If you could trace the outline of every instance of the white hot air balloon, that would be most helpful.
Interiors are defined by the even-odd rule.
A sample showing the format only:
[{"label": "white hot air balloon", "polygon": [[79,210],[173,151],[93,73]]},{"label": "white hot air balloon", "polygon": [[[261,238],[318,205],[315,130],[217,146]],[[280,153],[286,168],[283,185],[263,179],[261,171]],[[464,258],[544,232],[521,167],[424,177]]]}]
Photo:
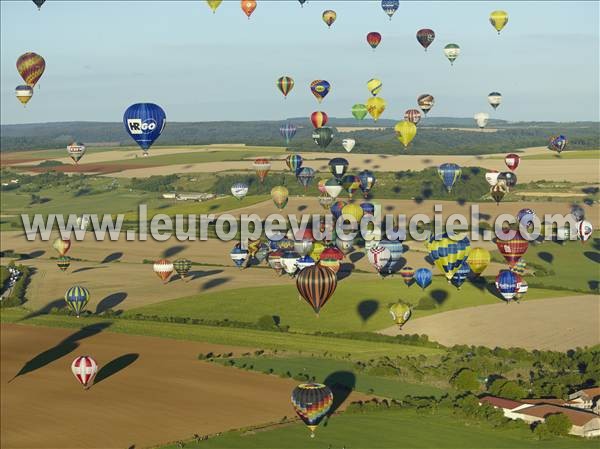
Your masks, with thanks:
[{"label": "white hot air balloon", "polygon": [[339,195],[342,192],[343,188],[334,178],[328,180],[325,184],[325,190],[328,195],[335,200]]},{"label": "white hot air balloon", "polygon": [[501,173],[495,170],[491,170],[487,172],[486,171],[485,178],[486,180],[490,186],[495,186],[498,182],[498,178],[500,174]]},{"label": "white hot air balloon", "polygon": [[489,113],[480,112],[476,114],[475,113],[474,118],[475,120],[477,125],[480,129],[484,129],[487,125],[489,120]]},{"label": "white hot air balloon", "polygon": [[375,268],[379,273],[386,267],[389,262],[391,258],[391,253],[388,248],[381,246],[377,246],[370,249],[368,253],[368,257],[369,261]]},{"label": "white hot air balloon", "polygon": [[231,192],[234,197],[239,200],[242,200],[247,194],[249,189],[247,184],[242,183],[234,183],[231,188]]},{"label": "white hot air balloon", "polygon": [[354,147],[356,143],[355,139],[347,138],[345,139],[343,139],[342,144],[344,148],[347,152],[351,152]]},{"label": "white hot air balloon", "polygon": [[502,100],[502,95],[498,92],[491,92],[488,96],[488,101],[490,105],[494,108],[494,111],[501,104]]}]

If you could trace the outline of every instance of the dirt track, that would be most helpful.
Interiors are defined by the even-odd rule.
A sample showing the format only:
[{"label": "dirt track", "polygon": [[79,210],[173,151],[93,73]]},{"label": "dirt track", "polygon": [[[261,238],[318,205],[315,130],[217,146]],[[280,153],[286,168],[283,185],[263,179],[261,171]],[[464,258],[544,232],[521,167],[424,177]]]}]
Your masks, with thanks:
[{"label": "dirt track", "polygon": [[408,334],[427,334],[430,339],[446,345],[464,344],[494,347],[522,347],[528,349],[553,350],[563,351],[577,347],[590,346],[600,344],[600,296],[594,295],[576,296],[538,300],[529,302],[487,305],[451,311],[409,321],[400,333],[396,327],[386,328],[380,332],[387,335]]},{"label": "dirt track", "polygon": [[[195,433],[206,434],[279,420],[294,415],[288,396],[297,382],[198,361],[197,354],[211,351],[242,353],[249,349],[101,332],[89,337],[73,330],[67,330],[3,324],[1,328],[1,444],[2,448],[114,448],[143,447],[180,439],[191,438]],[[70,363],[77,355],[91,354],[100,365],[99,382],[87,391],[82,389],[70,372]],[[27,372],[10,381],[25,366]]]}]

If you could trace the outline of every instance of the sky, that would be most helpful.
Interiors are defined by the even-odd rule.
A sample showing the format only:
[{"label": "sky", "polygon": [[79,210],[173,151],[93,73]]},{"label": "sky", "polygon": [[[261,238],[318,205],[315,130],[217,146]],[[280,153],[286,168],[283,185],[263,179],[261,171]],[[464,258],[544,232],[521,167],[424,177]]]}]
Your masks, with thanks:
[{"label": "sky", "polygon": [[[546,120],[560,121],[599,120],[599,1],[507,2],[503,1],[427,2],[403,2],[390,22],[377,1],[309,1],[302,9],[297,1],[260,0],[250,20],[243,14],[238,0],[224,1],[214,16],[205,1],[47,1],[39,12],[32,1],[0,1],[0,94],[0,122],[4,124],[68,121],[121,121],[124,110],[134,102],[154,102],[164,107],[168,121],[275,120],[308,115],[317,109],[337,117],[349,117],[352,104],[368,100],[367,80],[381,78],[384,87],[379,95],[389,104],[381,118],[401,118],[405,110],[416,107],[416,96],[428,92],[437,99],[430,116],[468,117],[479,111],[489,112],[491,117],[513,121]],[[46,71],[36,87],[34,96],[25,109],[14,96],[14,87],[23,83],[14,65],[18,56],[32,50],[46,58]],[[327,79],[333,88],[320,106],[310,92],[309,85],[314,79]],[[488,21],[490,11],[504,8],[510,15],[508,24],[499,37]],[[437,37],[426,53],[414,37],[419,28],[433,28]],[[285,100],[274,85],[277,78],[283,75],[294,77],[296,86]],[[462,52],[452,68],[442,51],[446,43],[458,43]],[[503,96],[503,104],[495,112],[487,103],[487,93],[498,90]],[[378,30],[384,39],[374,52],[366,42],[366,33]],[[320,17],[326,8],[337,11],[337,21],[329,30]]]}]

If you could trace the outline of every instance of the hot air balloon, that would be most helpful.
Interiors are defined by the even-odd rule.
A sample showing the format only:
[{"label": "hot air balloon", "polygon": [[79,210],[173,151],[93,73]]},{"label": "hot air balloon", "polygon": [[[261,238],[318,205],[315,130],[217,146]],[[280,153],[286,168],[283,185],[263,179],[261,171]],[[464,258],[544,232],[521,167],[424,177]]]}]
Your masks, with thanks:
[{"label": "hot air balloon", "polygon": [[530,242],[523,238],[519,231],[511,238],[503,239],[497,238],[496,243],[499,251],[504,257],[509,267],[514,267],[527,250]]},{"label": "hot air balloon", "polygon": [[380,97],[372,97],[367,100],[366,104],[368,113],[374,120],[376,122],[384,111],[386,107],[386,101]]},{"label": "hot air balloon", "polygon": [[281,136],[285,138],[286,145],[289,145],[291,140],[295,135],[297,131],[297,127],[293,124],[288,122],[286,123],[280,127],[280,132]]},{"label": "hot air balloon", "polygon": [[313,242],[313,248],[310,254],[309,254],[315,261],[319,261],[321,255],[325,250],[327,248],[323,243],[319,242]]},{"label": "hot air balloon", "polygon": [[367,43],[371,46],[374,51],[380,43],[382,38],[381,34],[378,32],[369,32],[366,37]]},{"label": "hot air balloon", "polygon": [[366,202],[364,202],[360,204],[360,206],[363,210],[364,216],[373,216],[375,212],[375,207],[372,203]]},{"label": "hot air balloon", "polygon": [[303,6],[307,1],[308,0],[306,0],[298,0],[301,6],[302,8]]},{"label": "hot air balloon", "polygon": [[498,177],[500,173],[496,170],[488,170],[485,175],[485,178],[489,185],[492,186],[496,185],[498,181]]},{"label": "hot air balloon", "polygon": [[179,275],[180,279],[184,280],[187,276],[192,266],[192,262],[190,260],[183,258],[179,258],[173,262],[173,267],[176,273]]},{"label": "hot air balloon", "polygon": [[454,274],[451,280],[451,283],[456,286],[459,290],[462,285],[466,280],[471,270],[469,263],[465,260]]},{"label": "hot air balloon", "polygon": [[305,424],[311,430],[311,438],[314,438],[314,432],[321,421],[328,413],[333,403],[333,395],[330,389],[326,385],[315,383],[305,383],[297,386],[293,391],[291,397],[292,404],[296,413]]},{"label": "hot air balloon", "polygon": [[353,175],[347,175],[342,178],[341,182],[343,189],[348,192],[350,198],[352,198],[355,191],[360,188],[360,180],[357,176]]},{"label": "hot air balloon", "polygon": [[248,250],[242,248],[240,243],[237,243],[233,248],[230,253],[230,257],[236,266],[241,269],[243,267],[244,263],[248,258],[249,255]]},{"label": "hot air balloon", "polygon": [[528,283],[524,280],[521,279],[521,283],[519,287],[515,296],[516,301],[520,301],[527,292],[528,290]]},{"label": "hot air balloon", "polygon": [[333,138],[333,132],[332,128],[328,127],[321,127],[313,130],[312,137],[314,142],[322,148],[326,148],[331,142]]},{"label": "hot air balloon", "polygon": [[424,28],[426,29],[421,29],[417,31],[416,38],[418,42],[422,45],[426,52],[428,47],[432,44],[435,38],[435,34],[433,30]]},{"label": "hot air balloon", "polygon": [[316,111],[311,114],[310,120],[314,128],[320,128],[326,125],[328,121],[328,115],[324,112],[320,111]]},{"label": "hot air balloon", "polygon": [[77,164],[80,159],[82,158],[86,151],[86,147],[83,143],[73,142],[73,143],[67,146],[67,152],[70,158]]},{"label": "hot air balloon", "polygon": [[306,191],[308,187],[314,178],[316,173],[315,170],[309,167],[302,167],[298,172],[296,176],[300,184],[304,187],[305,191]]},{"label": "hot air balloon", "polygon": [[508,168],[512,171],[515,171],[518,167],[520,161],[520,157],[518,154],[510,153],[505,156],[505,163]]},{"label": "hot air balloon", "polygon": [[357,103],[352,106],[352,115],[358,120],[363,120],[367,114],[368,112],[367,107],[365,104],[361,104]]},{"label": "hot air balloon", "polygon": [[563,135],[558,135],[560,136],[551,137],[550,142],[548,148],[553,151],[555,151],[559,154],[566,149],[568,142],[567,138]]},{"label": "hot air balloon", "polygon": [[495,10],[490,15],[489,20],[491,24],[496,30],[500,35],[500,32],[505,26],[508,22],[508,13],[504,11],[500,10]]},{"label": "hot air balloon", "polygon": [[322,14],[322,18],[326,25],[329,27],[334,23],[337,17],[337,15],[335,11],[331,10],[325,10]]},{"label": "hot air balloon", "polygon": [[290,277],[294,277],[298,269],[298,259],[300,259],[300,255],[295,251],[291,251],[287,250],[289,251],[284,251],[281,257],[281,262],[283,269]]},{"label": "hot air balloon", "polygon": [[214,14],[222,2],[222,0],[206,0],[206,1],[208,5],[211,9],[213,13]]},{"label": "hot air balloon", "polygon": [[511,272],[512,271],[522,276],[525,274],[526,269],[527,265],[526,261],[522,258],[515,264],[515,266],[511,268]]},{"label": "hot air balloon", "polygon": [[67,305],[70,310],[75,313],[78,318],[84,309],[89,301],[90,297],[90,292],[85,288],[77,285],[68,289],[65,294],[64,298]]},{"label": "hot air balloon", "polygon": [[350,138],[345,138],[347,139],[343,139],[342,144],[343,148],[348,152],[351,152],[354,147],[356,142],[355,140]]},{"label": "hot air balloon", "polygon": [[286,157],[285,161],[288,168],[294,174],[298,172],[302,166],[303,162],[303,157],[299,154],[290,154]]},{"label": "hot air balloon", "polygon": [[253,167],[261,183],[263,183],[271,167],[271,164],[269,160],[264,158],[257,158],[253,163]]},{"label": "hot air balloon", "polygon": [[390,250],[387,248],[379,245],[368,250],[368,259],[370,263],[374,266],[378,273],[383,274],[384,268],[385,270],[390,261],[392,256]]},{"label": "hot air balloon", "polygon": [[353,249],[354,240],[345,240],[338,237],[335,242],[336,248],[338,248],[343,254],[347,254],[351,252]]},{"label": "hot air balloon", "polygon": [[420,268],[415,271],[414,279],[417,285],[423,289],[427,288],[432,282],[432,273],[430,269],[426,268]]},{"label": "hot air balloon", "polygon": [[34,4],[38,7],[38,10],[40,10],[42,5],[44,4],[46,0],[33,0]]},{"label": "hot air balloon", "polygon": [[276,250],[271,252],[270,252],[268,256],[268,262],[269,266],[277,272],[277,274],[281,275],[283,271],[283,267],[281,263],[281,258],[283,255],[283,251],[279,249]]},{"label": "hot air balloon", "polygon": [[362,170],[358,175],[360,182],[360,188],[363,193],[364,197],[366,198],[375,184],[376,180],[374,173],[368,170]]},{"label": "hot air balloon", "polygon": [[325,186],[325,190],[326,192],[331,198],[336,199],[339,195],[343,189],[342,185],[335,179],[333,178],[326,181]]},{"label": "hot air balloon", "polygon": [[502,95],[498,92],[492,92],[488,94],[488,101],[491,106],[496,110],[497,108],[501,103],[502,99]]},{"label": "hot air balloon", "polygon": [[325,188],[325,185],[327,180],[323,179],[320,179],[317,184],[317,187],[320,193],[322,194],[326,194],[327,192]]},{"label": "hot air balloon", "polygon": [[59,255],[60,256],[64,256],[69,250],[71,246],[71,243],[70,239],[64,239],[60,237],[57,237],[53,242],[52,247],[56,250]]},{"label": "hot air balloon", "polygon": [[388,274],[392,274],[397,270],[402,259],[402,255],[404,251],[403,243],[399,240],[394,240],[382,239],[378,244],[379,247],[383,247],[388,249],[390,253],[390,258],[388,264],[384,267],[384,271]]},{"label": "hot air balloon", "polygon": [[477,247],[471,250],[468,259],[468,263],[472,272],[473,272],[476,277],[483,273],[488,266],[491,260],[490,252],[483,248]]},{"label": "hot air balloon", "polygon": [[89,384],[90,384],[98,371],[98,367],[96,361],[92,357],[88,356],[79,356],[72,361],[71,367],[71,371],[77,380],[83,387],[87,389]]},{"label": "hot air balloon", "polygon": [[153,265],[153,270],[156,275],[162,280],[165,285],[174,270],[173,263],[166,259],[160,259],[155,261]]},{"label": "hot air balloon", "polygon": [[496,278],[495,284],[497,289],[504,299],[508,302],[514,298],[518,291],[522,281],[521,277],[517,274],[509,270],[501,270]]},{"label": "hot air balloon", "polygon": [[404,116],[404,120],[407,121],[414,123],[417,126],[421,119],[421,113],[416,109],[410,109],[405,111]]},{"label": "hot air balloon", "polygon": [[389,17],[389,18],[391,22],[392,17],[399,7],[399,0],[382,0],[381,2],[381,6],[383,10]]},{"label": "hot air balloon", "polygon": [[585,210],[579,205],[576,204],[571,206],[570,213],[576,220],[576,221],[580,221],[584,220],[585,216]]},{"label": "hot air balloon", "polygon": [[277,87],[284,96],[284,98],[287,98],[287,96],[294,86],[294,79],[288,76],[283,76],[279,78],[278,77],[277,84],[276,82]]},{"label": "hot air balloon", "polygon": [[16,64],[17,70],[27,85],[33,88],[37,83],[45,71],[45,61],[43,57],[33,52],[28,52],[21,55],[17,60]]},{"label": "hot air balloon", "polygon": [[283,186],[277,186],[272,188],[271,193],[271,197],[276,207],[281,210],[286,206],[288,202],[289,192],[287,188]]},{"label": "hot air balloon", "polygon": [[391,314],[394,321],[399,327],[399,329],[402,329],[403,325],[408,321],[411,315],[411,309],[409,305],[404,303],[396,303],[391,306],[389,310],[390,314]]},{"label": "hot air balloon", "polygon": [[18,85],[15,90],[15,94],[17,98],[23,105],[27,104],[32,97],[34,92],[32,87],[27,85]]},{"label": "hot air balloon", "polygon": [[[330,171],[335,178],[339,181],[343,178],[348,168],[349,164],[348,160],[341,158],[336,157],[330,160],[328,164]],[[330,192],[331,197],[332,196]]]},{"label": "hot air balloon", "polygon": [[326,97],[329,92],[331,87],[329,82],[325,80],[315,80],[311,83],[310,88],[312,93],[320,104],[325,97]]},{"label": "hot air balloon", "polygon": [[337,201],[332,204],[330,211],[336,221],[342,214],[342,211],[345,205],[347,204],[343,201]]},{"label": "hot air balloon", "polygon": [[449,283],[457,270],[461,267],[463,262],[467,260],[470,252],[470,241],[466,235],[461,239],[451,239],[446,232],[444,234],[436,236],[432,234],[429,240],[427,247],[429,251],[429,256],[436,266],[446,277]]},{"label": "hot air balloon", "polygon": [[247,194],[249,189],[248,185],[244,183],[239,182],[234,184],[233,184],[231,188],[231,192],[234,197],[239,200],[242,200]]},{"label": "hot air balloon", "polygon": [[413,282],[415,274],[415,271],[412,267],[408,266],[404,266],[399,270],[399,274],[402,278],[406,285],[409,286]]},{"label": "hot air balloon", "polygon": [[474,115],[474,121],[475,119],[477,125],[480,129],[484,129],[487,125],[489,120],[489,114],[483,112],[479,112]]},{"label": "hot air balloon", "polygon": [[[369,91],[373,96],[377,96],[380,92],[382,88],[382,82],[378,79],[370,79],[367,83],[367,87]],[[368,103],[367,105],[367,110],[368,108]]]},{"label": "hot air balloon", "polygon": [[326,194],[318,196],[318,200],[319,204],[324,210],[329,211],[334,201],[334,198]]},{"label": "hot air balloon", "polygon": [[306,255],[301,257],[297,260],[297,266],[299,271],[301,271],[309,267],[311,267],[315,265],[316,261],[309,256],[310,255]]},{"label": "hot air balloon", "polygon": [[241,8],[248,18],[248,20],[256,8],[258,3],[254,0],[242,0],[241,3]]},{"label": "hot air balloon", "polygon": [[421,95],[417,98],[417,102],[419,106],[426,116],[429,111],[434,105],[435,101],[433,96],[429,94],[424,94],[422,95]]},{"label": "hot air balloon", "polygon": [[[320,311],[335,292],[337,285],[337,279],[334,271],[326,267],[321,266],[321,262],[313,266],[305,269],[300,272],[297,277],[296,284],[300,296],[313,308],[314,312],[318,315]],[[323,260],[323,252],[320,259]]]},{"label": "hot air balloon", "polygon": [[454,64],[452,63],[456,60],[460,53],[460,48],[457,44],[452,43],[448,44],[444,47],[444,53],[447,58],[451,63],[452,66]]},{"label": "hot air balloon", "polygon": [[163,109],[158,105],[151,103],[137,103],[130,106],[125,112],[123,117],[123,121],[126,131],[130,136],[141,148],[146,156],[149,149],[152,145],[159,137],[163,131],[166,123],[166,115]]},{"label": "hot air balloon", "polygon": [[461,168],[457,164],[451,163],[444,163],[438,167],[438,174],[444,185],[448,193],[450,193],[453,187],[456,182],[461,176]]},{"label": "hot air balloon", "polygon": [[358,205],[354,204],[346,204],[342,209],[342,216],[345,216],[352,217],[359,225],[360,223],[364,213],[363,209]]},{"label": "hot air balloon", "polygon": [[70,267],[71,261],[69,257],[67,256],[59,256],[57,259],[56,263],[59,269],[64,272],[65,271]]},{"label": "hot air balloon", "polygon": [[498,176],[498,182],[504,182],[507,187],[510,188],[514,187],[517,183],[517,179],[516,174],[515,174],[511,172],[501,172]]},{"label": "hot air balloon", "polygon": [[584,243],[592,236],[593,232],[593,228],[592,224],[588,221],[582,220],[577,223],[577,233],[580,240]]},{"label": "hot air balloon", "polygon": [[403,144],[405,148],[409,145],[416,135],[417,131],[417,128],[415,124],[409,121],[404,120],[397,123],[394,128],[396,135],[397,139]]},{"label": "hot air balloon", "polygon": [[499,181],[491,187],[490,192],[490,196],[495,200],[498,205],[504,197],[508,192],[508,188],[505,182],[503,181]]},{"label": "hot air balloon", "polygon": [[306,256],[310,254],[312,252],[314,244],[313,240],[310,238],[301,238],[303,239],[295,240],[294,243],[294,250],[301,256]]}]

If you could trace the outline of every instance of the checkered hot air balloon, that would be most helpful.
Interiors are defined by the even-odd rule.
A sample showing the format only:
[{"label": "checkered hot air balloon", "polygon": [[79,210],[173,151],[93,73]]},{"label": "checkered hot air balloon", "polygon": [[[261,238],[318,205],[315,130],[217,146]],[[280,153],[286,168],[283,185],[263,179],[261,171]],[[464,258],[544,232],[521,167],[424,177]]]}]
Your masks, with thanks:
[{"label": "checkered hot air balloon", "polygon": [[77,285],[68,289],[64,297],[66,303],[69,309],[76,314],[77,317],[79,317],[81,313],[85,308],[89,301],[90,297],[90,292],[85,288]]},{"label": "checkered hot air balloon", "polygon": [[[337,285],[337,277],[333,270],[321,265],[322,262],[313,266],[306,268],[299,273],[296,280],[297,289],[301,297],[313,308],[314,312],[318,315],[320,311],[335,292]],[[323,253],[320,258],[323,260]]]},{"label": "checkered hot air balloon", "polygon": [[513,237],[504,239],[498,238],[496,242],[499,251],[504,257],[510,268],[514,267],[528,249],[529,243],[526,239],[523,238],[520,232],[516,232]]},{"label": "checkered hot air balloon", "polygon": [[153,265],[153,271],[163,282],[165,284],[167,283],[169,278],[174,270],[174,265],[169,260],[165,259],[160,259],[155,261]]},{"label": "checkered hot air balloon", "polygon": [[77,380],[83,387],[87,389],[89,384],[90,384],[98,371],[98,367],[96,361],[92,357],[85,355],[87,356],[80,356],[74,359],[71,365],[71,370],[73,374]]},{"label": "checkered hot air balloon", "polygon": [[296,413],[311,431],[311,438],[314,437],[314,432],[317,427],[323,418],[327,415],[333,404],[333,394],[329,388],[325,384],[311,383],[305,383],[297,386],[292,392],[291,399],[292,404]]},{"label": "checkered hot air balloon", "polygon": [[190,260],[183,258],[179,258],[173,262],[173,267],[177,274],[179,275],[180,279],[185,280],[192,266],[192,262]]}]

